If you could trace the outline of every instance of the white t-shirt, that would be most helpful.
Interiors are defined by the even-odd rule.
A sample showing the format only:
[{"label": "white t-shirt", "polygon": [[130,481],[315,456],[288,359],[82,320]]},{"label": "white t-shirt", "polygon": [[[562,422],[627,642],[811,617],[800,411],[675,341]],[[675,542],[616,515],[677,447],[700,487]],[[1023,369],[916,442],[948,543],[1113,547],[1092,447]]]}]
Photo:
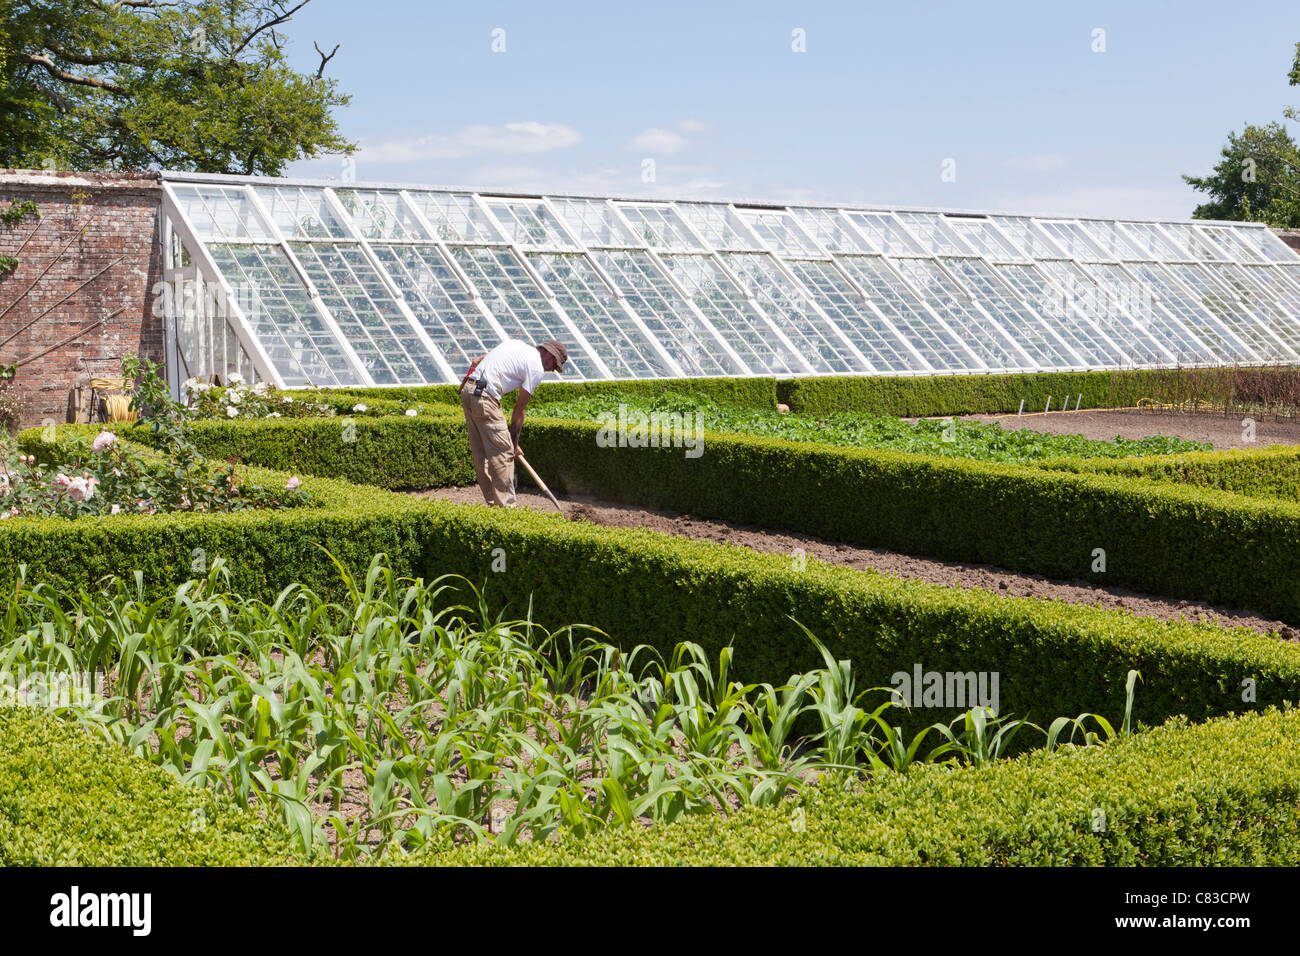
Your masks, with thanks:
[{"label": "white t-shirt", "polygon": [[533,395],[544,376],[545,372],[538,349],[534,346],[520,340],[510,339],[491,350],[480,364],[476,374],[487,381],[485,391],[498,401],[502,396],[519,388]]}]

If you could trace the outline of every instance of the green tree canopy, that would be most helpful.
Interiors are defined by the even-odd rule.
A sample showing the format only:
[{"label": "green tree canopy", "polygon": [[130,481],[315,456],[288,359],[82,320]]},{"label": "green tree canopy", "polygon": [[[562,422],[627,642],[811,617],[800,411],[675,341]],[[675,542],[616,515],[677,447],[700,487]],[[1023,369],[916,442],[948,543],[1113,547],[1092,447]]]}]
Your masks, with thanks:
[{"label": "green tree canopy", "polygon": [[[1184,181],[1210,197],[1210,201],[1197,206],[1192,213],[1195,218],[1264,222],[1275,227],[1300,227],[1300,149],[1281,122],[1273,122],[1263,126],[1245,125],[1241,133],[1230,133],[1219,162],[1206,177],[1183,176]],[[1300,43],[1296,43],[1295,59],[1288,77],[1291,85],[1300,85]],[[1300,119],[1300,114],[1294,106],[1283,111],[1287,119]]]},{"label": "green tree canopy", "polygon": [[49,164],[78,169],[137,169],[154,167],[209,172],[280,175],[288,162],[327,153],[348,153],[356,147],[341,136],[330,110],[349,101],[323,73],[332,53],[317,49],[321,61],[315,73],[299,73],[288,65],[283,27],[309,0],[290,5],[282,0],[115,0],[0,0],[5,25],[0,37],[0,166],[39,168]]}]

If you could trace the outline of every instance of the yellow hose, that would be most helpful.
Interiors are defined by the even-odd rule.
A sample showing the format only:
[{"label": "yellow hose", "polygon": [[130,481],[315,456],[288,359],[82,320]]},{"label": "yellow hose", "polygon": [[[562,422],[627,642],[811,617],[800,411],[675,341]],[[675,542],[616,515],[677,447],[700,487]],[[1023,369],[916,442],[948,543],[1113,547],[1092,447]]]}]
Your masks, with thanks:
[{"label": "yellow hose", "polygon": [[106,416],[110,422],[136,421],[137,417],[136,411],[130,409],[131,397],[124,395],[110,395],[105,398]]}]

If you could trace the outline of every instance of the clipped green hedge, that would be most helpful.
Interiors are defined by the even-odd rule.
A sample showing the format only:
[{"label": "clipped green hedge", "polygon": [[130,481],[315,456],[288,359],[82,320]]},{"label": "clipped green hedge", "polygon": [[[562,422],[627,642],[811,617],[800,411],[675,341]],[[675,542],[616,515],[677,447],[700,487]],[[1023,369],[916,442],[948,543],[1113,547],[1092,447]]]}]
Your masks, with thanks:
[{"label": "clipped green hedge", "polygon": [[0,852],[0,866],[261,866],[303,863],[283,825],[211,792],[185,786],[172,775],[139,759],[117,745],[91,735],[42,711],[0,704]]},{"label": "clipped green hedge", "polygon": [[[0,522],[0,587],[12,588],[21,564],[26,564],[28,582],[45,581],[63,589],[88,585],[109,574],[128,577],[139,571],[148,587],[171,588],[201,572],[220,556],[226,561],[234,590],[269,598],[296,581],[329,595],[342,592],[338,574],[322,547],[354,569],[365,569],[374,553],[388,553],[399,573],[420,573],[425,563],[420,502],[407,496],[330,479],[308,477],[302,486],[311,498],[307,505],[281,510],[252,510],[215,514],[118,515],[93,518],[15,518]],[[21,447],[43,462],[50,459],[52,449],[41,443],[39,428],[20,434]],[[250,467],[247,480],[257,484],[282,487],[289,475]]]},{"label": "clipped green hedge", "polygon": [[1053,408],[1058,410],[1069,395],[1072,409],[1082,393],[1082,408],[1133,406],[1143,401],[1208,403],[1267,401],[1273,390],[1269,382],[1284,389],[1295,375],[1294,368],[1210,369],[1176,368],[1172,369],[1073,372],[997,373],[977,375],[800,377],[777,381],[778,398],[795,412],[817,414],[852,411],[904,417],[1005,413],[1017,411],[1023,398],[1026,411],[1043,411],[1050,396]]},{"label": "clipped green hedge", "polygon": [[794,806],[741,810],[731,817],[697,816],[668,827],[607,830],[590,836],[519,846],[476,845],[414,858],[434,865],[855,866],[1294,866],[1300,863],[1300,714],[1293,710],[1223,719],[1192,727],[1177,721],[1101,748],[1028,755],[986,768],[954,771],[928,766],[870,781],[859,795],[809,787],[797,812]]},{"label": "clipped green hedge", "polygon": [[[193,423],[189,429],[190,438],[201,455],[220,460],[236,454],[244,463],[281,471],[339,479],[382,488],[424,488],[471,484],[475,479],[465,423],[458,408],[454,414],[436,418],[403,416],[232,421],[210,420]],[[137,428],[130,435],[148,440],[148,430]]]},{"label": "clipped green hedge", "polygon": [[1142,478],[1215,489],[1254,498],[1280,498],[1295,502],[1300,500],[1300,448],[1292,446],[1272,446],[1262,449],[1196,452],[1175,455],[1114,459],[1050,459],[1033,464],[1048,470]]},{"label": "clipped green hedge", "polygon": [[[687,393],[708,398],[720,404],[770,410],[777,404],[777,381],[770,377],[651,379],[605,381],[543,381],[532,401],[541,402],[565,401],[612,392],[649,397],[669,393]],[[368,400],[372,398],[409,402],[418,401],[459,405],[455,385],[438,385],[421,387],[355,388],[341,389],[328,394]],[[509,408],[513,399],[509,395],[502,405]]]},{"label": "clipped green hedge", "polygon": [[[600,424],[541,419],[532,423],[528,451],[531,463],[557,493],[582,493],[839,541],[952,560],[976,562],[1068,580],[1081,579],[1154,593],[1254,609],[1300,623],[1300,505],[1274,499],[1252,499],[1209,489],[1109,474],[1076,474],[1003,464],[706,432],[702,456],[688,459],[683,448],[620,448],[599,446]],[[1105,551],[1105,572],[1094,572],[1095,548]]]},{"label": "clipped green hedge", "polygon": [[[219,462],[236,456],[244,464],[295,474],[331,478],[387,489],[421,489],[472,484],[475,478],[465,423],[458,409],[454,415],[412,418],[405,416],[238,420],[204,419],[188,425],[189,438],[200,455]],[[23,448],[44,460],[59,461],[62,453],[41,438],[41,429],[31,429],[19,435]],[[157,441],[147,425],[118,426],[117,431],[123,438],[148,447]],[[60,426],[58,434],[92,440],[102,426]]]}]

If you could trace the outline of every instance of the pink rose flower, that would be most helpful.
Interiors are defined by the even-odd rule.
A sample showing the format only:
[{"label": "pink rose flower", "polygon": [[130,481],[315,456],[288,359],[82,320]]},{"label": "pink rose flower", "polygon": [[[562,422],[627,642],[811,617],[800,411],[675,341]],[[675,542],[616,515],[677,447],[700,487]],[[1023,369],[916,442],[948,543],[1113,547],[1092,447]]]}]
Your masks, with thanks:
[{"label": "pink rose flower", "polygon": [[286,485],[286,489],[291,491],[297,489],[301,484],[300,480],[297,476],[293,476],[288,481]]},{"label": "pink rose flower", "polygon": [[112,432],[105,429],[96,437],[92,445],[93,452],[100,452],[109,447],[117,441],[117,436]]}]

